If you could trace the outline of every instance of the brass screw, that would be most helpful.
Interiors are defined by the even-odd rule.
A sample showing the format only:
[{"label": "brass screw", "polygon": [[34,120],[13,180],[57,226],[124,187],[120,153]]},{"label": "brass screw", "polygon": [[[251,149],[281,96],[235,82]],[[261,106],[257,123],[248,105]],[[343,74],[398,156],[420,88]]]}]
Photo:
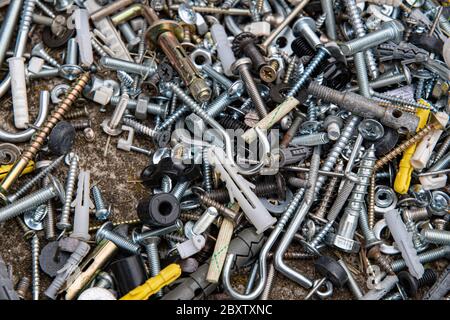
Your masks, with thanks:
[{"label": "brass screw", "polygon": [[6,177],[5,177],[0,186],[0,199],[3,203],[7,203],[6,193],[21,174],[26,167],[29,161],[33,159],[41,148],[53,128],[59,121],[63,119],[65,114],[69,111],[71,107],[78,98],[90,79],[90,73],[83,73],[69,91],[65,98],[47,119],[43,126],[41,126],[34,136],[29,146],[25,149],[20,158],[13,167]]},{"label": "brass screw", "polygon": [[[126,224],[138,224],[142,222],[138,219],[130,219],[128,220],[124,220],[113,222],[113,226],[115,227],[119,225]],[[103,224],[101,225],[93,226],[89,228],[89,232],[95,231],[99,229]]]},{"label": "brass screw", "polygon": [[394,272],[391,266],[391,259],[385,255],[381,254],[379,246],[375,246],[368,250],[368,252],[367,257],[374,260],[379,264],[381,268],[390,274],[394,274]]},{"label": "brass screw", "polygon": [[368,195],[369,199],[368,210],[368,224],[370,229],[374,229],[373,228],[375,224],[375,214],[374,210],[375,202],[375,184],[376,172],[374,171],[371,178],[370,183]]},{"label": "brass screw", "polygon": [[415,113],[416,112],[416,108],[412,106],[408,105],[401,105],[392,103],[388,101],[380,101],[377,103],[381,106],[386,107],[390,107],[395,108],[404,112],[413,113]]}]

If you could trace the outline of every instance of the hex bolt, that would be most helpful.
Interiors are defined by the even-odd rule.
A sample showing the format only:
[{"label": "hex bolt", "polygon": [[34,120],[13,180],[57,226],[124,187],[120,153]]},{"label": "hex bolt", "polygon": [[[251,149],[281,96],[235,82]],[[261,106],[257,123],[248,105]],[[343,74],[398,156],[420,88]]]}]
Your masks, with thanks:
[{"label": "hex bolt", "polygon": [[234,74],[239,74],[246,87],[248,95],[250,96],[253,103],[260,118],[261,119],[267,116],[268,112],[267,106],[265,104],[264,100],[263,100],[254,80],[250,72],[250,68],[251,60],[248,58],[242,58],[237,60],[232,64],[231,69]]},{"label": "hex bolt", "polygon": [[[424,252],[418,254],[419,259],[420,263],[424,264],[438,260],[442,258],[450,259],[450,246],[443,246],[434,249],[428,250]],[[404,259],[400,259],[396,260],[391,263],[391,267],[394,272],[398,272],[406,267],[406,263],[405,263]]]},{"label": "hex bolt", "polygon": [[64,159],[65,155],[62,155],[56,159],[49,165],[43,169],[36,175],[26,183],[18,190],[13,194],[7,196],[7,203],[11,203],[22,197],[42,179],[48,176],[50,172],[54,170],[55,168],[59,166]]},{"label": "hex bolt", "polygon": [[363,37],[352,40],[342,44],[340,47],[344,55],[353,55],[358,52],[364,51],[371,48],[375,47],[382,43],[389,41],[393,41],[398,44],[402,39],[404,28],[403,24],[395,20],[391,20],[383,23],[379,31],[372,32],[368,34]]},{"label": "hex bolt", "polygon": [[[161,240],[157,237],[149,237],[151,238],[146,238],[142,243],[146,251],[149,264],[150,268],[150,273],[151,277],[153,277],[157,276],[160,272],[161,271],[159,254],[158,249],[158,245],[160,241]],[[162,290],[161,290],[156,293],[157,298],[162,296]]]},{"label": "hex bolt", "polygon": [[162,236],[167,234],[181,230],[183,227],[183,223],[178,219],[175,224],[165,227],[154,230],[148,231],[140,234],[136,232],[132,232],[132,241],[135,243],[140,243],[149,238],[154,237]]},{"label": "hex bolt", "polygon": [[112,230],[114,225],[110,222],[106,222],[96,233],[96,242],[98,243],[104,239],[110,240],[120,248],[129,252],[136,255],[140,253],[140,246],[132,242],[128,239],[117,233]]},{"label": "hex bolt", "polygon": [[95,214],[97,219],[100,220],[106,220],[109,216],[111,213],[110,209],[107,208],[104,201],[103,197],[99,188],[96,184],[91,189],[93,197],[96,210]]},{"label": "hex bolt", "polygon": [[61,64],[60,64],[51,56],[46,52],[44,46],[43,42],[40,42],[34,46],[31,52],[31,55],[39,57],[43,59],[48,63],[53,66],[59,69],[60,67],[61,69]]},{"label": "hex bolt", "polygon": [[71,154],[69,170],[67,176],[66,188],[65,193],[65,198],[61,216],[59,221],[56,225],[59,230],[63,230],[70,229],[72,225],[69,220],[70,218],[70,210],[75,189],[75,183],[77,178],[78,168],[78,162],[79,160],[77,154]]},{"label": "hex bolt", "polygon": [[53,198],[57,196],[61,198],[63,193],[61,185],[56,180],[52,180],[52,184],[39,190],[24,197],[0,209],[0,223],[15,217],[28,210],[40,205]]},{"label": "hex bolt", "polygon": [[170,133],[167,131],[162,131],[150,128],[136,121],[129,117],[124,117],[123,119],[123,123],[128,126],[134,128],[137,132],[152,138],[152,139],[156,146],[163,147],[169,142],[170,138]]},{"label": "hex bolt", "polygon": [[38,236],[35,234],[31,239],[31,249],[32,271],[32,299],[35,300],[39,300],[40,288],[40,279],[39,262],[40,244]]},{"label": "hex bolt", "polygon": [[118,71],[123,71],[129,73],[140,75],[144,79],[155,74],[156,70],[156,64],[149,65],[139,64],[132,62],[115,58],[105,56],[100,59],[100,65],[106,68]]}]

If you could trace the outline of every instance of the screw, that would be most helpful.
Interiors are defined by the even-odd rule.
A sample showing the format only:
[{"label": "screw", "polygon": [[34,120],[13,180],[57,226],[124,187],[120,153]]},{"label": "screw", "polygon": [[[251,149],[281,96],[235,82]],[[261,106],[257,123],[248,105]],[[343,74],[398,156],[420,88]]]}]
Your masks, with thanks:
[{"label": "screw", "polygon": [[44,46],[43,42],[40,42],[34,46],[31,52],[31,55],[39,57],[43,59],[51,65],[59,69],[60,67],[61,69],[61,64],[60,64],[51,56],[46,52]]},{"label": "screw", "polygon": [[30,279],[27,277],[22,277],[19,282],[16,288],[16,291],[19,297],[23,300],[24,300],[26,296],[30,286]]},{"label": "screw", "polygon": [[85,107],[79,110],[75,110],[68,113],[63,117],[68,120],[69,120],[82,117],[84,116],[88,117],[89,115],[89,113],[86,106]]},{"label": "screw", "polygon": [[98,243],[104,239],[110,240],[119,247],[131,253],[136,255],[140,253],[140,247],[126,238],[113,231],[112,230],[114,225],[110,222],[106,222],[96,233],[96,242]]},{"label": "screw", "polygon": [[307,135],[303,135],[295,137],[292,139],[291,143],[295,145],[312,146],[326,144],[330,141],[327,134],[328,133],[314,133]]},{"label": "screw", "polygon": [[382,43],[389,41],[393,41],[398,44],[401,40],[403,35],[404,27],[400,22],[395,20],[391,20],[383,23],[380,30],[372,32],[362,37],[349,41],[345,43],[340,46],[342,51],[344,55],[353,55],[358,52],[364,51],[373,47],[375,47]]},{"label": "screw", "polygon": [[126,92],[123,92],[121,96],[120,101],[114,111],[110,119],[105,119],[101,124],[103,131],[107,134],[111,136],[115,136],[119,135],[122,131],[121,127],[119,125],[126,110],[128,104],[129,96]]},{"label": "screw", "polygon": [[16,216],[15,219],[20,228],[24,234],[22,239],[29,240],[34,236],[35,232],[35,231],[28,228],[28,227],[19,216]]},{"label": "screw", "polygon": [[122,119],[124,124],[133,128],[139,133],[151,137],[156,145],[160,147],[164,147],[169,141],[170,137],[170,133],[167,131],[162,131],[150,128],[136,121],[129,117],[126,117]]},{"label": "screw", "polygon": [[367,256],[368,258],[373,259],[380,265],[380,267],[390,274],[394,274],[394,269],[392,265],[391,260],[390,258],[382,254],[381,254],[379,246],[378,245],[369,249]]},{"label": "screw", "polygon": [[[151,103],[149,102],[147,105],[147,113],[155,115],[164,115],[166,112],[166,108],[157,104]],[[127,105],[127,109],[131,110],[135,110],[138,103],[138,100],[134,99],[129,99]],[[118,105],[120,101],[120,97],[118,96],[114,96],[110,98],[110,103],[113,107]]]},{"label": "screw", "polygon": [[[444,258],[449,259],[450,257],[450,246],[443,246],[438,248],[426,251],[419,254],[418,255],[420,263],[424,264],[435,261],[439,259]],[[403,259],[399,259],[397,260],[396,260],[391,263],[391,267],[394,272],[398,272],[406,267],[406,263]]]},{"label": "screw", "polygon": [[406,271],[402,271],[398,274],[399,282],[410,298],[417,294],[418,289],[426,286],[430,286],[434,284],[437,280],[437,276],[436,272],[431,269],[426,269],[421,278],[419,279],[414,278],[410,273]]},{"label": "screw", "polygon": [[205,189],[208,193],[212,191],[213,187],[213,183],[212,179],[211,170],[212,169],[208,159],[208,147],[203,147],[202,150],[202,166],[203,180],[204,178],[203,184]]},{"label": "screw", "polygon": [[78,156],[74,154],[71,154],[69,170],[67,176],[65,199],[61,215],[60,220],[56,225],[59,230],[63,230],[70,229],[72,226],[69,220],[71,206],[73,197],[75,190],[75,183],[77,178],[78,166]]},{"label": "screw", "polygon": [[[160,241],[161,240],[157,237],[149,237],[151,238],[146,238],[142,243],[146,251],[149,264],[150,268],[150,273],[151,277],[153,277],[157,276],[160,272],[161,271],[159,254],[158,251],[158,245]],[[161,290],[156,293],[157,298],[162,296],[162,290]]]},{"label": "screw", "polygon": [[180,220],[176,220],[175,224],[162,228],[155,230],[148,231],[140,234],[136,232],[132,232],[132,241],[135,243],[140,243],[144,241],[145,239],[153,237],[161,236],[174,232],[181,230],[183,228],[183,224]]},{"label": "screw", "polygon": [[74,120],[69,123],[74,127],[75,130],[83,130],[87,128],[90,128],[92,124],[90,119],[82,119],[80,120]]},{"label": "screw", "polygon": [[129,73],[140,75],[144,79],[156,73],[156,64],[149,65],[139,64],[125,60],[109,57],[104,55],[100,60],[100,65],[103,67],[119,71],[123,71]]},{"label": "screw", "polygon": [[173,195],[179,200],[181,199],[188,188],[190,183],[189,179],[185,181],[180,181],[176,184],[171,192],[172,196]]},{"label": "screw", "polygon": [[110,274],[106,272],[102,271],[98,273],[98,274],[96,277],[95,287],[103,288],[108,289],[113,288],[114,282],[114,281]]},{"label": "screw", "polygon": [[36,5],[47,15],[53,19],[57,18],[56,17],[56,14],[46,5],[39,0],[36,0]]},{"label": "screw", "polygon": [[64,116],[70,109],[70,108],[78,98],[86,85],[90,79],[90,73],[85,73],[79,78],[71,88],[64,99],[48,118],[48,119],[34,135],[30,144],[24,151],[20,159],[15,164],[6,177],[5,177],[0,185],[0,198],[3,202],[7,201],[6,193],[14,182],[16,181],[28,164],[29,161],[33,159],[41,148],[52,129]]},{"label": "screw", "polygon": [[55,180],[52,180],[52,184],[26,196],[0,209],[0,222],[3,222],[17,216],[26,211],[40,205],[44,203],[50,199],[59,196],[61,199],[63,192],[60,183]]},{"label": "screw", "polygon": [[97,185],[92,186],[92,194],[93,196],[96,209],[96,213],[95,214],[97,219],[100,220],[106,220],[112,212],[106,207],[101,192]]},{"label": "screw", "polygon": [[17,191],[14,194],[7,196],[7,202],[10,203],[14,202],[17,199],[22,197],[23,196],[42,179],[48,176],[50,172],[60,165],[60,164],[64,159],[65,155],[63,155],[54,160],[53,162],[43,169],[28,182],[25,184]]},{"label": "screw", "polygon": [[243,81],[245,86],[246,86],[247,92],[251,98],[258,114],[261,119],[267,116],[268,112],[267,106],[262,98],[254,80],[250,72],[250,67],[249,67],[252,62],[249,58],[242,58],[237,60],[233,63],[231,67],[231,71],[235,74],[239,73],[239,74]]},{"label": "screw", "polygon": [[218,82],[226,89],[227,89],[231,86],[233,82],[227,78],[227,77],[222,74],[218,72],[211,66],[207,64],[203,64],[205,65],[202,65],[202,71],[204,72],[210,77]]},{"label": "screw", "polygon": [[450,245],[450,231],[440,230],[422,229],[421,234],[422,238],[426,241],[430,243],[445,245]]},{"label": "screw", "polygon": [[40,284],[39,263],[39,256],[40,248],[39,239],[37,235],[34,235],[31,240],[31,246],[32,268],[32,294],[33,300],[39,300],[40,288]]}]

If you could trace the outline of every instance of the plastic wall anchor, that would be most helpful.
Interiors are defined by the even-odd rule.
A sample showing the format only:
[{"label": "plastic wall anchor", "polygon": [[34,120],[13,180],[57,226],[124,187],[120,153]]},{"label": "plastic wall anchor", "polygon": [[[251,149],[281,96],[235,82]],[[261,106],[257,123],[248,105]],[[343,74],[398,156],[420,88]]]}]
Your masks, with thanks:
[{"label": "plastic wall anchor", "polygon": [[439,174],[441,175],[433,176],[423,176],[419,177],[419,180],[424,190],[433,190],[442,188],[446,186],[447,184],[447,175],[445,174]]},{"label": "plastic wall anchor", "polygon": [[70,276],[77,270],[78,266],[83,259],[88,253],[90,249],[90,247],[86,242],[80,241],[75,251],[71,255],[68,259],[64,266],[58,271],[56,276],[53,281],[44,293],[48,298],[55,300],[57,295],[59,291]]},{"label": "plastic wall anchor", "polygon": [[73,14],[73,18],[75,23],[76,31],[77,29],[76,38],[80,54],[80,59],[81,63],[88,67],[91,66],[94,60],[93,51],[91,41],[90,29],[89,24],[89,14],[87,10],[83,9],[76,9]]},{"label": "plastic wall anchor", "polygon": [[165,268],[157,275],[149,279],[143,284],[134,289],[120,299],[121,300],[146,300],[152,295],[161,290],[163,287],[168,285],[173,282],[180,277],[181,273],[181,267],[177,264],[171,264]]},{"label": "plastic wall anchor", "polygon": [[411,275],[418,279],[422,277],[424,272],[424,268],[420,261],[416,250],[413,245],[412,234],[408,232],[406,227],[401,218],[398,210],[392,210],[385,213],[384,216],[387,225],[395,241],[397,248],[399,249]]},{"label": "plastic wall anchor", "polygon": [[241,136],[247,143],[251,143],[257,138],[257,134],[255,128],[259,128],[263,130],[269,129],[274,125],[279,122],[282,118],[294,109],[299,103],[297,99],[293,97],[288,97],[284,102],[279,105],[273,110],[265,117],[258,122],[255,127],[248,130]]},{"label": "plastic wall anchor", "polygon": [[43,65],[44,67],[45,62],[42,58],[36,57],[31,57],[28,64],[28,71],[32,73],[39,73],[42,69]]},{"label": "plastic wall anchor", "polygon": [[75,206],[74,222],[73,231],[71,237],[86,241],[90,240],[89,229],[89,209],[94,208],[94,204],[90,198],[90,171],[85,171],[81,170],[78,177],[78,182],[77,195],[75,201],[74,200]]},{"label": "plastic wall anchor", "polygon": [[208,157],[210,162],[220,174],[220,179],[225,182],[229,193],[230,199],[232,203],[236,199],[247,218],[255,227],[258,234],[263,232],[276,223],[277,219],[271,216],[270,214],[252,190],[255,186],[239,175],[235,167],[233,167],[227,159],[224,150],[215,147],[211,147],[208,152]]},{"label": "plastic wall anchor", "polygon": [[387,276],[378,284],[377,288],[372,289],[369,291],[362,297],[358,300],[379,300],[385,296],[389,291],[391,291],[398,282],[399,281],[397,276],[393,275],[391,276]]},{"label": "plastic wall anchor", "polygon": [[[416,169],[421,169],[425,168],[431,156],[432,152],[436,145],[440,137],[444,130],[432,130],[429,134],[425,136],[419,144],[418,144],[415,152],[411,159],[411,165]],[[442,126],[444,129],[449,121],[449,116],[444,112],[438,112],[434,114],[436,118]]]},{"label": "plastic wall anchor", "polygon": [[15,127],[19,129],[26,129],[29,122],[29,115],[25,74],[24,58],[20,57],[12,57],[8,59],[9,67],[11,78],[11,88],[13,104],[14,120]]},{"label": "plastic wall anchor", "polygon": [[231,66],[236,59],[232,50],[230,42],[227,35],[224,27],[220,24],[213,24],[210,29],[211,35],[213,39],[217,46],[217,54],[220,62],[221,62],[225,75],[232,76],[233,74],[231,70]]},{"label": "plastic wall anchor", "polygon": [[270,35],[271,27],[271,26],[268,22],[262,21],[258,21],[260,22],[254,22],[249,24],[244,27],[244,31],[246,32],[250,32],[254,34],[258,37],[262,36],[266,37]]},{"label": "plastic wall anchor", "polygon": [[[410,161],[416,149],[417,144],[413,144],[408,148],[404,151],[403,156],[399,164],[399,169],[395,178],[394,187],[395,191],[401,194],[406,194],[409,188],[413,169],[414,169]],[[421,130],[426,124],[430,113],[430,109],[417,109],[416,114],[419,118],[419,123],[416,132]]]},{"label": "plastic wall anchor", "polygon": [[[104,37],[103,41],[111,51],[113,57],[129,61],[133,61],[133,60],[126,46],[123,42],[117,30],[114,26],[109,18],[107,17],[94,21],[93,22],[95,26]],[[96,0],[87,0],[83,3],[90,15],[91,14],[103,8],[98,4]]]},{"label": "plastic wall anchor", "polygon": [[78,300],[89,300],[93,301],[106,300],[117,300],[113,293],[109,290],[104,288],[98,287],[92,287],[83,291],[77,299]]},{"label": "plastic wall anchor", "polygon": [[176,245],[176,249],[181,258],[181,259],[185,259],[201,251],[205,245],[206,241],[205,237],[201,235],[192,235],[194,236],[190,239]]}]

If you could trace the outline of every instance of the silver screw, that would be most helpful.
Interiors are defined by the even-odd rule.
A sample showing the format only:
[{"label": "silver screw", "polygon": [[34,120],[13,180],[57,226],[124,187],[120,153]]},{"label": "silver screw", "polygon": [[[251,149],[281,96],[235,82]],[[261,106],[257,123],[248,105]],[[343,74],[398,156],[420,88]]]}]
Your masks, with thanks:
[{"label": "silver screw", "polygon": [[[161,240],[157,237],[152,237],[145,239],[142,243],[146,251],[149,264],[150,268],[150,273],[151,277],[155,277],[156,276],[160,273],[161,269],[160,264],[160,260],[158,250],[158,245],[160,241]],[[162,292],[161,290],[156,293],[157,298],[162,296]]]},{"label": "silver screw", "polygon": [[110,274],[106,272],[102,271],[97,275],[95,285],[93,286],[107,289],[113,288],[114,281]]},{"label": "silver screw", "polygon": [[218,72],[211,66],[207,64],[203,64],[205,65],[202,65],[202,71],[203,71],[211,78],[215,80],[219,83],[226,89],[227,89],[231,86],[233,82],[227,78],[227,77],[222,74]]},{"label": "silver screw", "polygon": [[327,133],[320,132],[322,133],[314,133],[307,135],[303,135],[295,137],[292,139],[291,143],[295,145],[312,146],[326,144],[330,141]]},{"label": "silver screw", "polygon": [[112,230],[114,225],[110,222],[106,222],[96,233],[96,241],[98,244],[101,240],[106,239],[111,241],[119,247],[127,251],[136,255],[140,253],[140,247],[126,238],[113,231]]},{"label": "silver screw", "polygon": [[422,228],[421,234],[422,238],[426,241],[430,243],[445,245],[450,245],[450,231],[441,230],[423,229]]},{"label": "silver screw", "polygon": [[40,42],[34,46],[31,52],[31,55],[39,57],[43,59],[51,65],[59,69],[60,67],[61,69],[61,64],[60,64],[51,56],[46,52],[44,46],[43,42]]},{"label": "silver screw", "polygon": [[120,71],[124,71],[128,73],[138,74],[144,79],[156,73],[156,69],[155,63],[149,66],[143,64],[139,64],[131,62],[124,60],[103,56],[100,60],[100,65],[107,68]]},{"label": "silver screw", "polygon": [[63,192],[60,183],[55,180],[52,180],[52,184],[39,190],[8,205],[0,209],[0,223],[15,217],[28,210],[40,205],[53,198],[58,196],[62,197]]},{"label": "silver screw", "polygon": [[124,119],[123,117],[123,123],[128,126],[134,128],[136,132],[140,133],[147,136],[151,137],[153,141],[156,145],[160,147],[164,147],[169,142],[170,138],[170,134],[168,131],[164,131],[153,129],[138,122],[129,117],[125,117]]},{"label": "silver screw", "polygon": [[59,230],[63,230],[70,229],[72,226],[69,220],[71,204],[75,189],[75,183],[77,178],[78,164],[78,156],[74,154],[71,155],[69,170],[67,176],[65,199],[61,215],[60,221],[56,225]]},{"label": "silver screw", "polygon": [[37,235],[34,235],[32,239],[31,240],[31,245],[32,267],[32,294],[33,300],[39,300],[40,288],[40,283],[39,262],[39,256],[40,248],[39,239]]},{"label": "silver screw", "polygon": [[363,37],[352,40],[342,44],[341,47],[342,52],[346,55],[353,55],[358,52],[364,51],[380,44],[391,40],[397,43],[401,41],[404,29],[403,24],[395,20],[391,20],[383,23],[380,30],[368,34]]},{"label": "silver screw", "polygon": [[92,193],[94,200],[96,211],[95,215],[98,220],[106,220],[112,212],[105,206],[104,200],[100,190],[97,185],[94,185],[91,190],[92,190]]},{"label": "silver screw", "polygon": [[174,232],[181,230],[183,227],[183,223],[178,219],[173,225],[162,228],[155,230],[148,231],[140,234],[134,231],[132,234],[132,241],[135,243],[140,243],[144,241],[145,239],[153,237],[161,236]]},{"label": "silver screw", "polygon": [[[420,263],[424,264],[435,261],[439,259],[444,258],[449,259],[450,257],[450,246],[443,246],[438,248],[426,251],[419,254],[418,255]],[[396,260],[391,263],[391,267],[394,272],[398,272],[405,268],[406,266],[404,259],[398,259],[400,260]]]},{"label": "silver screw", "polygon": [[177,183],[171,192],[171,194],[175,196],[178,200],[180,200],[188,188],[190,181],[188,180],[184,181],[182,181]]}]

